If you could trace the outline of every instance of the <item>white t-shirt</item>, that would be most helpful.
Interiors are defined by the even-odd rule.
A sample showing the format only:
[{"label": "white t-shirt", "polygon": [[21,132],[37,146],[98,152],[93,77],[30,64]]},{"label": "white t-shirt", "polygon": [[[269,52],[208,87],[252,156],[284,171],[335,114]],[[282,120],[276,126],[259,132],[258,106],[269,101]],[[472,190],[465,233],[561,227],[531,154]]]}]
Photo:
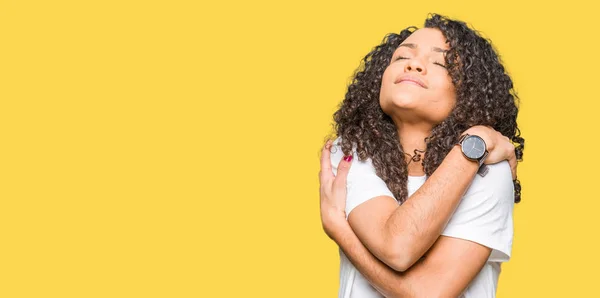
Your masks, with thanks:
[{"label": "white t-shirt", "polygon": [[[506,262],[510,259],[513,235],[513,222],[512,217],[514,202],[514,187],[510,167],[507,161],[492,165],[488,165],[489,171],[485,177],[476,175],[441,235],[469,240],[491,248],[492,252],[487,262],[460,297],[469,298],[482,298],[495,297],[496,290],[502,262]],[[355,153],[354,157],[347,179],[347,192],[346,215],[348,216],[354,208],[372,198],[380,196],[388,196],[393,199],[393,195],[383,180],[377,175],[371,160],[359,161]],[[340,250],[340,279],[339,298],[357,298],[384,297],[375,290]],[[344,154],[338,144],[341,139],[337,138],[332,148],[331,161],[334,173],[337,173],[337,167]],[[408,183],[409,197],[426,181],[427,176],[408,176]]]}]

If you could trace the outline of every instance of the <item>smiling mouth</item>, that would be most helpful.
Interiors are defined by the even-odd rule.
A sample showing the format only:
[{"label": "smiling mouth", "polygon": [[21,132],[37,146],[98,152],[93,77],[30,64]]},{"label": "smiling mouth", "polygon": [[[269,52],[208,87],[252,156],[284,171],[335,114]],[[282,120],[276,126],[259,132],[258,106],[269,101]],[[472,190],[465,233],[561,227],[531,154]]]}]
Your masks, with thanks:
[{"label": "smiling mouth", "polygon": [[409,80],[403,80],[398,83],[406,83],[416,85],[420,87],[424,87],[422,85],[417,82]]},{"label": "smiling mouth", "polygon": [[416,85],[423,88],[427,88],[423,83],[417,80],[408,78],[402,78],[404,79],[399,79],[399,80],[395,82],[395,84],[406,83]]}]

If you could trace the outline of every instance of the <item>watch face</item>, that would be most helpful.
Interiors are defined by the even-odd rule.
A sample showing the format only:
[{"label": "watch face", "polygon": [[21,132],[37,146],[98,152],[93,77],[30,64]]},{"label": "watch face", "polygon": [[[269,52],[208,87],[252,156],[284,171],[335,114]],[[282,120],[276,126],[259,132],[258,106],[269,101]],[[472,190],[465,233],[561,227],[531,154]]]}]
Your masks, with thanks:
[{"label": "watch face", "polygon": [[472,135],[466,138],[462,143],[462,150],[465,155],[469,158],[474,159],[480,159],[484,154],[486,150],[486,145],[482,138],[478,136]]}]

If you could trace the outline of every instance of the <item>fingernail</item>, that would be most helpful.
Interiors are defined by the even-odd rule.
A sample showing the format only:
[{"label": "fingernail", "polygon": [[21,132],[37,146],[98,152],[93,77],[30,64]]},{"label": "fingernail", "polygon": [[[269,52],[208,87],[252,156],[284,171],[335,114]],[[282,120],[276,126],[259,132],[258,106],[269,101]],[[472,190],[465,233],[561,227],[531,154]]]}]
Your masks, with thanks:
[{"label": "fingernail", "polygon": [[349,156],[345,156],[343,159],[348,162],[351,162],[353,158],[353,156],[351,155],[347,155]]}]

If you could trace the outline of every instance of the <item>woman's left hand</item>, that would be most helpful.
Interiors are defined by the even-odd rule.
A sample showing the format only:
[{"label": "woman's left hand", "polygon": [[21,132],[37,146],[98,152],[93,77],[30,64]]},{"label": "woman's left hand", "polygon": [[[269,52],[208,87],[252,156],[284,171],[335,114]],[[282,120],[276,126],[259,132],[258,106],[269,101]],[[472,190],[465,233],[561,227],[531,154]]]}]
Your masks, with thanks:
[{"label": "woman's left hand", "polygon": [[320,207],[321,219],[324,231],[332,239],[334,239],[336,227],[342,224],[347,224],[345,211],[346,201],[346,180],[352,161],[352,155],[343,158],[340,162],[337,170],[337,174],[334,175],[331,165],[330,153],[332,142],[328,141],[322,150],[321,159],[321,168],[319,173],[320,187]]}]

